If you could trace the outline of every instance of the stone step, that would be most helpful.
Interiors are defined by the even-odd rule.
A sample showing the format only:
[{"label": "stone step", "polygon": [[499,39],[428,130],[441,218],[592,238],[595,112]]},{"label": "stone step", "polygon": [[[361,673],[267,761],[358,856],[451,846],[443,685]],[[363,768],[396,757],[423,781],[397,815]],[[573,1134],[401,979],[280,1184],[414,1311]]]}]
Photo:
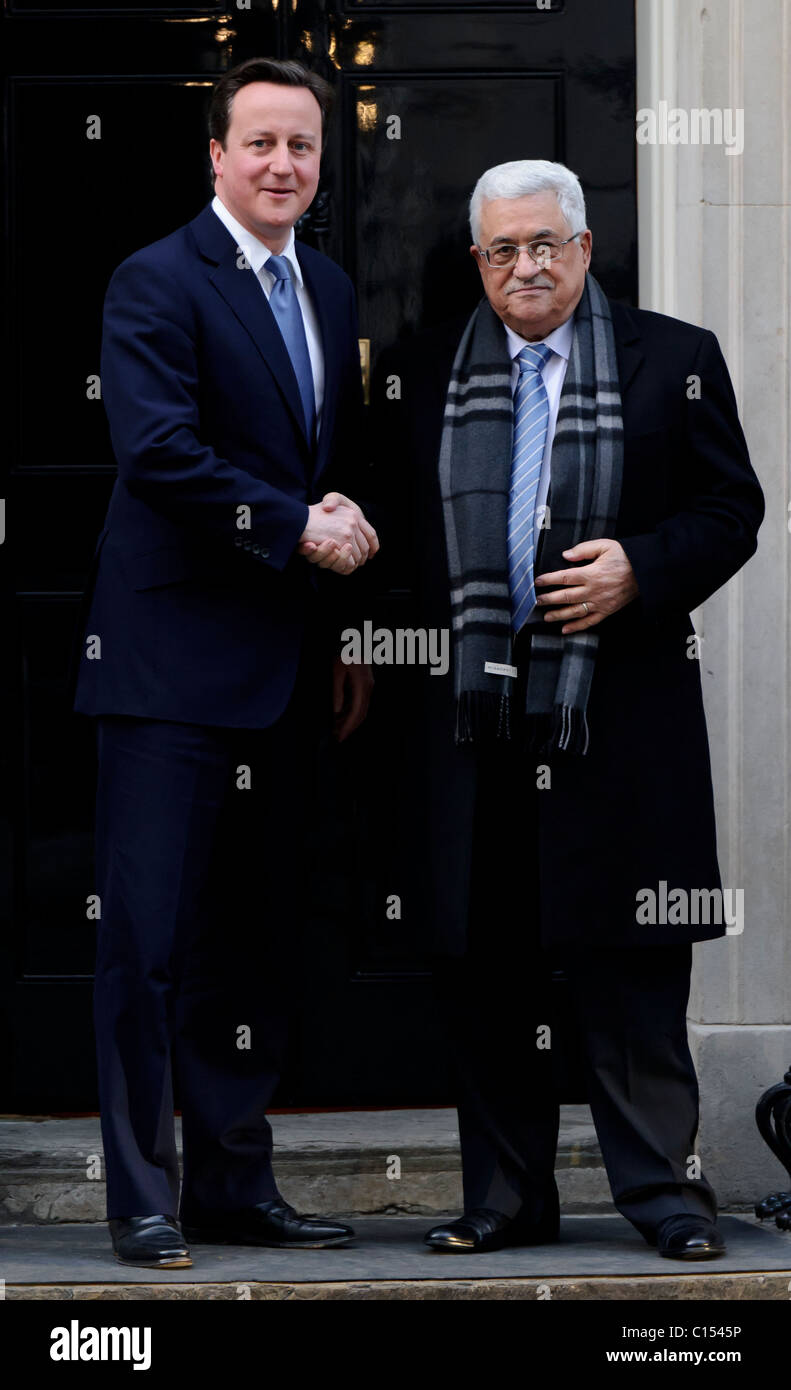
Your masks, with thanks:
[{"label": "stone step", "polygon": [[548,1245],[505,1249],[488,1254],[448,1256],[429,1250],[422,1241],[428,1224],[424,1216],[368,1216],[355,1219],[355,1240],[344,1248],[299,1251],[192,1245],[192,1267],[160,1272],[121,1265],[114,1259],[107,1229],[92,1223],[6,1226],[2,1231],[4,1295],[7,1300],[317,1300],[534,1300],[754,1300],[787,1302],[791,1272],[791,1236],[747,1216],[723,1215],[719,1223],[727,1245],[726,1255],[693,1265],[660,1257],[620,1215],[562,1216],[559,1242]]},{"label": "stone step", "polygon": [[[460,1210],[462,1200],[457,1121],[455,1108],[275,1113],[271,1118],[275,1139],[275,1168],[280,1191],[296,1207],[307,1214],[443,1213]],[[99,1117],[0,1116],[0,1223],[104,1222],[106,1210]],[[588,1106],[562,1106],[556,1171],[563,1212],[570,1214],[612,1210],[609,1188]],[[181,1119],[176,1117],[177,1145],[181,1153]]]}]

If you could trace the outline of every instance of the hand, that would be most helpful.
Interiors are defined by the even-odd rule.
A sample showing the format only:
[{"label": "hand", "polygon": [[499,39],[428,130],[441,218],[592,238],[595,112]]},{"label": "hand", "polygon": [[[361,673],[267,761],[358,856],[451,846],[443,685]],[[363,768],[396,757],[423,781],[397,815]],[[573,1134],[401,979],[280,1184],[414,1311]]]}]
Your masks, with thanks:
[{"label": "hand", "polygon": [[341,506],[351,508],[355,515],[359,526],[368,544],[368,558],[372,558],[379,551],[379,542],[375,529],[367,520],[361,508],[351,499],[337,492],[330,492],[324,496],[320,505],[325,511],[330,512]]},{"label": "hand", "polygon": [[314,564],[343,573],[350,573],[378,552],[379,544],[375,530],[367,521],[360,507],[350,499],[336,491],[325,495],[321,503],[310,506],[308,524],[298,542],[298,552]]},{"label": "hand", "polygon": [[308,559],[309,563],[316,564],[321,568],[330,569],[340,573],[351,573],[358,567],[350,542],[339,548],[337,542],[330,539],[318,544],[314,542],[300,542],[298,546],[298,553]]},{"label": "hand", "polygon": [[333,710],[335,717],[335,736],[339,742],[344,741],[363,721],[367,713],[374,684],[371,666],[363,664],[346,664],[339,655],[335,660],[333,670]]},{"label": "hand", "polygon": [[[560,604],[564,605],[544,615],[545,623],[563,622],[562,634],[580,631],[598,624],[606,617],[628,604],[638,594],[638,585],[630,562],[620,543],[613,539],[601,539],[583,542],[561,553],[570,561],[587,560],[593,562],[580,569],[552,572],[538,576],[535,581],[538,605]],[[583,602],[588,605],[587,614],[582,607]]]}]

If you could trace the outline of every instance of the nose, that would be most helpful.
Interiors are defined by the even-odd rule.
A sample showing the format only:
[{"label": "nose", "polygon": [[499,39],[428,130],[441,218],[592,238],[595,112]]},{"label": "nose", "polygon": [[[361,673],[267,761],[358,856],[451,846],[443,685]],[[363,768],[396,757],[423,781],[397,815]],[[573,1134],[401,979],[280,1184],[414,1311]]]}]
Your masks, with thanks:
[{"label": "nose", "polygon": [[270,172],[276,174],[281,174],[288,176],[292,171],[292,163],[289,149],[286,141],[279,141],[272,152],[269,164]]},{"label": "nose", "polygon": [[522,279],[533,278],[540,268],[525,249],[521,249],[518,254],[518,258],[513,268],[513,272],[518,278]]}]

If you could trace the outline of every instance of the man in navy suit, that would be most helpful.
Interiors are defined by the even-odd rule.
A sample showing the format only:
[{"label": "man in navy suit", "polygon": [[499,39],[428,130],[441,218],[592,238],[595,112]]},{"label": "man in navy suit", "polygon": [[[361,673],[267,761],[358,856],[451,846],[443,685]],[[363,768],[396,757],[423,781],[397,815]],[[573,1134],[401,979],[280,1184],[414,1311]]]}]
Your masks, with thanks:
[{"label": "man in navy suit", "polygon": [[[100,375],[119,472],[94,560],[74,708],[98,719],[97,890],[101,904],[94,1000],[108,1217],[115,1255],[123,1263],[158,1267],[191,1265],[188,1240],[308,1248],[345,1243],[353,1233],[345,1224],[301,1217],[282,1199],[271,1170],[272,1134],[266,1115],[281,1070],[289,1013],[299,988],[295,949],[304,874],[304,813],[311,800],[312,732],[333,701],[336,737],[343,740],[364,718],[371,689],[370,671],[331,660],[330,620],[351,574],[379,549],[375,529],[335,482],[353,489],[360,450],[362,397],[355,298],[349,279],[335,263],[294,239],[294,224],[315,197],[331,88],[297,63],[254,58],[225,75],[214,89],[209,120],[216,196],[191,223],[124,260],[111,279],[105,303]],[[173,1073],[183,1114],[183,1177],[181,1193],[173,1121]]]}]

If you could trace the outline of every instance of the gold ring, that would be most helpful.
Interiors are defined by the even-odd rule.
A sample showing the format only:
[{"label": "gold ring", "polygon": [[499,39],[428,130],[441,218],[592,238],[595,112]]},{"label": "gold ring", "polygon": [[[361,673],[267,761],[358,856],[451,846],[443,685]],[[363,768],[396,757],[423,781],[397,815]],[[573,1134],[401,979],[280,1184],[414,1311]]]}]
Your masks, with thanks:
[{"label": "gold ring", "polygon": [[585,613],[585,617],[586,616],[588,615],[589,607],[587,603],[588,602],[582,601],[582,605],[584,609]]}]

